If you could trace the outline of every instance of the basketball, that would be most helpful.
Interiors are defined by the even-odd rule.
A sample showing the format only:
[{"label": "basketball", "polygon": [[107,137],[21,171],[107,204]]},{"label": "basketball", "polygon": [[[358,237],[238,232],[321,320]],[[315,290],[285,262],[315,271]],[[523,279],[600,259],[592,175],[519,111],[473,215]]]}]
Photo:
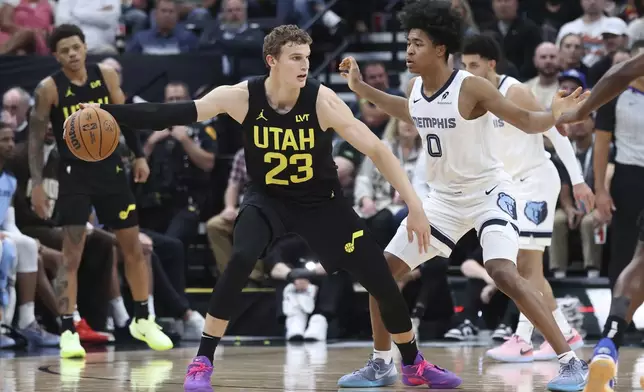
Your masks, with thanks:
[{"label": "basketball", "polygon": [[98,162],[110,156],[115,150],[119,143],[120,131],[120,127],[114,118],[106,111],[102,109],[93,107],[87,107],[73,114],[65,124],[64,139],[70,151],[78,158],[84,161],[91,162]]}]

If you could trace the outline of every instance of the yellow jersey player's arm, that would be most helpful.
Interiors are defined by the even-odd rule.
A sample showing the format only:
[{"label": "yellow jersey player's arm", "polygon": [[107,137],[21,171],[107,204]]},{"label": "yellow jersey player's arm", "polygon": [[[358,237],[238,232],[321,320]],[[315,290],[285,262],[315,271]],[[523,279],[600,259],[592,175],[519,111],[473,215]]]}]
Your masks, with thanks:
[{"label": "yellow jersey player's arm", "polygon": [[509,99],[503,96],[493,84],[486,79],[476,76],[465,78],[461,88],[463,92],[461,96],[474,97],[474,103],[473,108],[479,108],[492,113],[501,119],[504,120],[527,133],[541,133],[546,131],[553,126],[555,122],[555,118],[552,113],[544,111],[533,111],[524,109],[518,106]]},{"label": "yellow jersey player's arm", "polygon": [[51,108],[57,101],[56,97],[57,91],[56,85],[51,77],[47,77],[37,85],[34,95],[34,106],[30,114],[29,125],[28,146],[29,154],[29,166],[31,178],[34,188],[42,184],[42,175],[44,164],[44,156],[43,152],[44,148],[45,136],[50,118],[50,114]]},{"label": "yellow jersey player's arm", "polygon": [[238,122],[243,122],[248,106],[248,95],[247,82],[243,82],[233,86],[226,85],[215,88],[202,98],[192,101],[164,103],[148,103],[113,105],[101,105],[101,108],[109,112],[119,122],[135,128],[160,130],[179,125],[188,125],[198,122],[204,121],[223,113],[227,113]]},{"label": "yellow jersey player's arm", "polygon": [[[116,71],[111,67],[103,65],[99,65],[100,70],[101,72],[110,96],[110,103],[115,104],[124,104],[126,99],[125,95],[120,85],[120,77]],[[120,127],[127,145],[137,159],[140,158],[144,158],[145,156],[141,143],[140,138],[135,134],[134,130],[129,127],[125,124]]]},{"label": "yellow jersey player's arm", "polygon": [[321,86],[319,93],[316,107],[320,125],[325,130],[331,128],[335,130],[338,134],[359,151],[370,158],[389,183],[397,190],[410,209],[422,209],[422,204],[409,181],[406,173],[398,160],[379,138],[363,123],[355,118],[348,106],[332,91],[325,86]]}]

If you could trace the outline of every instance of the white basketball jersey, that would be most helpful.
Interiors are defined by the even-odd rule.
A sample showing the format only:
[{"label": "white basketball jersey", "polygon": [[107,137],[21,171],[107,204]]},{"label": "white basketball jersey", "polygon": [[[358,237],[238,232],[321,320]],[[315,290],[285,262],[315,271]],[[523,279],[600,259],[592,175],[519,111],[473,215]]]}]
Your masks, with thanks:
[{"label": "white basketball jersey", "polygon": [[462,70],[455,70],[447,83],[432,96],[428,98],[423,91],[423,82],[419,76],[415,81],[409,99],[410,113],[414,123],[421,136],[425,151],[426,179],[430,188],[444,192],[459,192],[481,189],[491,184],[498,183],[500,179],[508,177],[503,171],[503,163],[492,154],[489,144],[494,132],[490,126],[490,121],[488,113],[474,120],[467,120],[462,117],[458,109],[462,83],[468,77],[474,76],[470,73]]},{"label": "white basketball jersey", "polygon": [[[496,130],[497,136],[493,145],[493,153],[503,161],[505,171],[513,177],[517,176],[541,165],[549,159],[550,155],[545,151],[544,146],[543,134],[528,134],[490,113],[490,119],[492,127]],[[507,96],[507,93],[511,86],[522,83],[513,78],[502,74],[498,89],[503,96]]]}]

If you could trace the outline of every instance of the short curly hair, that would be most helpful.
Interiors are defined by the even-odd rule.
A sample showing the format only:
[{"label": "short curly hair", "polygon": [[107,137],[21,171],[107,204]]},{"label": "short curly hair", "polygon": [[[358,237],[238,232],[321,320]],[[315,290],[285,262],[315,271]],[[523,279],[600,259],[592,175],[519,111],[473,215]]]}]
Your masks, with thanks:
[{"label": "short curly hair", "polygon": [[403,29],[408,32],[413,29],[418,29],[424,31],[432,41],[434,45],[441,45],[446,47],[446,58],[451,54],[458,52],[461,48],[464,34],[463,22],[462,19],[452,8],[450,0],[410,0],[403,8],[399,16],[400,21]]},{"label": "short curly hair", "polygon": [[290,43],[298,45],[312,45],[312,40],[309,34],[295,25],[282,25],[273,29],[269,34],[265,36],[263,46],[263,54],[265,63],[268,55],[277,58],[279,55],[283,46]]}]

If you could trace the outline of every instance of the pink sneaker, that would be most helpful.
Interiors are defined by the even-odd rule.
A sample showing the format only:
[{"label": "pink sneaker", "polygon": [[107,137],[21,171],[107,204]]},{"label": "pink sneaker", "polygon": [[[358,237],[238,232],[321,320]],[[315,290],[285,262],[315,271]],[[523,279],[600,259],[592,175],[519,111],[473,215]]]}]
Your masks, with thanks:
[{"label": "pink sneaker", "polygon": [[[539,349],[534,352],[534,361],[547,361],[552,360],[557,358],[557,355],[551,346],[547,341],[544,341],[539,348]],[[572,329],[572,334],[569,336],[565,336],[566,340],[570,347],[573,351],[582,347],[583,347],[584,343],[583,339],[576,329]]]},{"label": "pink sneaker", "polygon": [[514,335],[500,346],[494,348],[487,351],[486,356],[501,362],[511,362],[516,363],[533,362],[533,346],[525,341],[517,335]]}]

